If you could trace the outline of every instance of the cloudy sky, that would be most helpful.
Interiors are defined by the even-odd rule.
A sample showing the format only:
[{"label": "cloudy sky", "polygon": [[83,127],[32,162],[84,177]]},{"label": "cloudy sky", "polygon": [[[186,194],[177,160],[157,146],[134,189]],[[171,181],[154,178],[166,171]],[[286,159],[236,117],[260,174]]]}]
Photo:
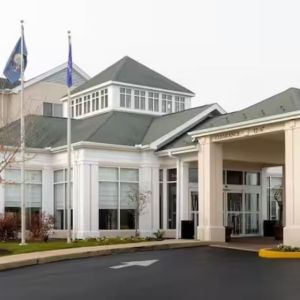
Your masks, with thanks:
[{"label": "cloudy sky", "polygon": [[236,110],[254,103],[290,87],[300,87],[300,1],[294,0],[108,0],[53,0],[49,1],[32,0],[1,1],[0,26],[1,30],[0,49],[0,67],[2,71],[7,59],[19,36],[19,20],[25,19],[25,35],[29,56],[29,63],[25,73],[27,80],[67,60],[67,29],[72,30],[73,46],[73,60],[90,75],[94,75],[124,56],[128,55],[197,93],[193,105],[200,105],[205,103],[218,102],[228,111]]}]

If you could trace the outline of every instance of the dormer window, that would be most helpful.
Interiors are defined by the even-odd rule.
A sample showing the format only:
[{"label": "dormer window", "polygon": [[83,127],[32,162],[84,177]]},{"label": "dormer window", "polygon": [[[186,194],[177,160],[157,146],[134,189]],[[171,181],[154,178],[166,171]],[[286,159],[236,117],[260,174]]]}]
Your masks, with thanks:
[{"label": "dormer window", "polygon": [[120,106],[126,108],[131,108],[131,89],[125,88],[120,88]]},{"label": "dormer window", "polygon": [[92,111],[97,111],[99,108],[99,92],[96,92],[92,93]]},{"label": "dormer window", "polygon": [[134,90],[134,105],[135,109],[139,109],[144,110],[146,109],[145,101],[146,103],[146,97],[145,99],[146,92],[142,90]]},{"label": "dormer window", "polygon": [[90,111],[90,105],[91,107],[90,102],[90,95],[86,95],[85,97],[84,95],[84,114],[89,113]]},{"label": "dormer window", "polygon": [[177,112],[181,111],[185,109],[185,97],[179,96],[175,96],[175,112]]},{"label": "dormer window", "polygon": [[172,95],[164,94],[162,94],[162,112],[165,113],[172,113]]},{"label": "dormer window", "polygon": [[151,112],[152,111],[158,112],[159,110],[159,93],[149,92],[148,95],[148,108]]},{"label": "dormer window", "polygon": [[107,88],[102,90],[101,91],[101,107],[102,109],[108,107],[108,90]]}]

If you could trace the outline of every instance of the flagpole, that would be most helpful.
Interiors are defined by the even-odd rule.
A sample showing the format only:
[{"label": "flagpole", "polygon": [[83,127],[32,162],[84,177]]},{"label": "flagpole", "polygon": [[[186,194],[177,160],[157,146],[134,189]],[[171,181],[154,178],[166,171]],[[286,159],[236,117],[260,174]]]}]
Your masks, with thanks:
[{"label": "flagpole", "polygon": [[[71,243],[71,105],[70,88],[68,84],[67,92],[68,90],[67,119],[67,154],[68,158],[67,159],[68,163],[67,170],[67,243]],[[68,48],[70,52],[71,46],[71,31],[68,31]]]},{"label": "flagpole", "polygon": [[21,241],[20,245],[26,245],[26,216],[25,193],[25,131],[24,112],[23,108],[24,104],[24,24],[23,26],[24,22],[25,21],[21,20],[21,95],[20,93],[21,101],[20,106],[21,106],[20,110],[21,114],[20,119],[20,136],[21,164]]}]

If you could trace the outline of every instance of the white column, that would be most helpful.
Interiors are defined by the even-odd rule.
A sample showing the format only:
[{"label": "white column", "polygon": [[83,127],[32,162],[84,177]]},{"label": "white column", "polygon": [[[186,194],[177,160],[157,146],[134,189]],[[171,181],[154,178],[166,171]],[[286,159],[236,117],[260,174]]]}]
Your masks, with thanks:
[{"label": "white column", "polygon": [[94,164],[83,162],[78,162],[78,184],[77,195],[78,199],[77,206],[78,210],[77,223],[78,228],[77,231],[77,237],[80,238],[96,237],[99,235],[98,226],[98,168],[96,164]]},{"label": "white column", "polygon": [[268,196],[267,191],[268,181],[267,168],[262,168],[261,173],[261,188],[262,186],[261,201],[262,205],[261,206],[261,217],[262,221],[267,220],[268,218]]},{"label": "white column", "polygon": [[42,212],[49,214],[54,216],[54,173],[52,168],[50,167],[44,167],[42,171]]},{"label": "white column", "polygon": [[210,141],[209,137],[199,139],[200,146],[198,155],[199,189],[199,225],[197,229],[197,236],[199,240],[208,241],[225,241],[225,229],[223,225],[223,182],[222,178],[223,166],[223,155],[222,144],[214,143]]},{"label": "white column", "polygon": [[140,215],[139,222],[139,231],[142,236],[152,235],[153,232],[159,228],[159,213],[158,215],[159,209],[159,168],[146,165],[140,167],[139,172],[139,188],[140,192],[150,192],[150,196],[145,208]]},{"label": "white column", "polygon": [[283,241],[285,245],[294,246],[300,247],[300,154],[300,121],[291,121],[286,123],[285,136],[285,219],[284,236]]},{"label": "white column", "polygon": [[189,164],[186,162],[182,162],[181,167],[181,173],[180,171],[181,178],[180,183],[181,181],[180,196],[180,203],[181,207],[180,212],[181,220],[190,220],[189,207]]}]

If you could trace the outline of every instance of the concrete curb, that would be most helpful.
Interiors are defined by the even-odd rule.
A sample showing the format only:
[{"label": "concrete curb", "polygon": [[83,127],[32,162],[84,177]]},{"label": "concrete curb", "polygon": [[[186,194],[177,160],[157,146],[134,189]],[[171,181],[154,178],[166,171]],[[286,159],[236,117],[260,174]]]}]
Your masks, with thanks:
[{"label": "concrete curb", "polygon": [[0,257],[0,271],[13,269],[30,266],[55,262],[91,257],[111,255],[117,253],[128,253],[140,251],[163,250],[208,246],[209,243],[192,241],[184,241],[176,241],[168,242],[164,241],[160,242],[150,242],[131,244],[112,245],[104,246],[96,246],[65,249],[47,251],[35,252],[24,254],[13,255]]},{"label": "concrete curb", "polygon": [[210,244],[209,247],[218,248],[233,250],[249,252],[253,252],[255,253],[259,252],[259,250],[247,248],[235,246],[220,245],[214,244]]}]

